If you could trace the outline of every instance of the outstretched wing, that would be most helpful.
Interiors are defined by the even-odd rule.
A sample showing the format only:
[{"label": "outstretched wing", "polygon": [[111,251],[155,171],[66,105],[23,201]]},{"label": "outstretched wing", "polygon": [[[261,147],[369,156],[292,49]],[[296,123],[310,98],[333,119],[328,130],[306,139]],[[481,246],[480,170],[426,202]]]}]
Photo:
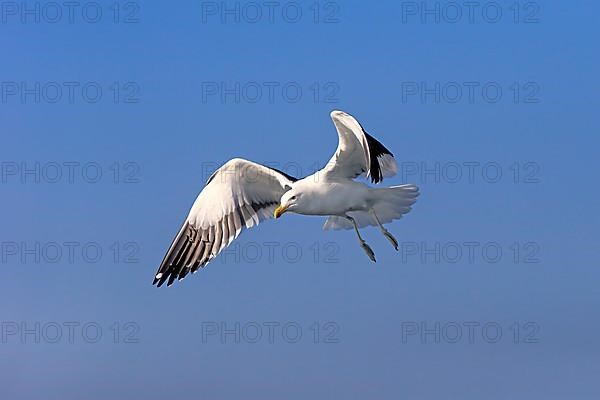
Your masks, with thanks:
[{"label": "outstretched wing", "polygon": [[347,113],[340,111],[332,111],[331,117],[335,125],[339,139],[338,149],[328,163],[319,173],[324,175],[326,179],[334,180],[345,179],[353,179],[364,174],[374,183],[380,183],[384,177],[389,177],[397,174],[397,165],[392,153],[378,141],[367,133],[356,119]]},{"label": "outstretched wing", "polygon": [[153,283],[160,287],[167,281],[169,287],[176,279],[181,280],[190,272],[194,273],[214,258],[239,235],[243,228],[250,228],[271,217],[282,196],[296,179],[280,171],[242,159],[231,159],[212,175],[194,203],[187,217],[169,249],[156,273]]}]

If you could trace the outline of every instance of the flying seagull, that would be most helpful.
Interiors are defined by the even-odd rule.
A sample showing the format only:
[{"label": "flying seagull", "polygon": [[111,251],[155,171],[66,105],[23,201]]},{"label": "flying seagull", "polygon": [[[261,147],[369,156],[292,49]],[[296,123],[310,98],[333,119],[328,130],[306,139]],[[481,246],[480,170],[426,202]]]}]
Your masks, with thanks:
[{"label": "flying seagull", "polygon": [[372,188],[353,179],[363,175],[376,184],[397,173],[397,166],[392,153],[377,140],[368,134],[354,117],[342,111],[334,111],[330,114],[340,139],[337,150],[325,167],[314,174],[299,180],[281,171],[256,163],[238,158],[230,160],[214,172],[197,198],[156,273],[153,283],[160,287],[166,282],[168,286],[203,267],[213,259],[238,236],[244,228],[250,228],[269,218],[277,218],[287,212],[305,215],[328,216],[323,229],[355,229],[361,247],[372,261],[376,261],[374,252],[361,236],[359,228],[376,225],[398,251],[398,240],[382,225],[399,218],[410,211],[419,193],[417,186],[410,184],[380,188]]}]

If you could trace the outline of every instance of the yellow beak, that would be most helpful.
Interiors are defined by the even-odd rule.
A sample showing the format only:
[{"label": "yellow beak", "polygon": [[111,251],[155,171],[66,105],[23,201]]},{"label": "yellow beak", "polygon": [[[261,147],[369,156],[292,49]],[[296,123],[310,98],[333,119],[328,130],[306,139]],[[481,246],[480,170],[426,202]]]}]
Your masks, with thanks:
[{"label": "yellow beak", "polygon": [[278,218],[287,211],[288,207],[286,206],[280,205],[279,208],[278,206],[274,212],[274,216],[276,219]]}]

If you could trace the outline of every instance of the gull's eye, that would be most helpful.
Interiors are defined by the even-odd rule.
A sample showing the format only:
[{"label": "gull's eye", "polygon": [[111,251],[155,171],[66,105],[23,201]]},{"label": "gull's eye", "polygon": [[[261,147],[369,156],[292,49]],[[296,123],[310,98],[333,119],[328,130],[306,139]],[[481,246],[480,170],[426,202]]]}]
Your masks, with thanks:
[{"label": "gull's eye", "polygon": [[295,196],[290,197],[290,200],[296,200],[297,196],[293,195]]}]

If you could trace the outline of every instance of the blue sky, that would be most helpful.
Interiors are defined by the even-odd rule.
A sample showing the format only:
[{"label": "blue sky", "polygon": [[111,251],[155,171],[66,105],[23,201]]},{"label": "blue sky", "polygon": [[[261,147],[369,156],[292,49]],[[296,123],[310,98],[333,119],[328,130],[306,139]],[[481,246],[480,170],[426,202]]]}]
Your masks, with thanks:
[{"label": "blue sky", "polygon": [[[280,2],[271,9],[262,3],[210,2],[100,2],[69,8],[33,2],[3,2],[0,16],[2,145],[0,149],[2,203],[0,237],[5,284],[1,293],[0,392],[1,398],[96,399],[115,397],[237,398],[251,393],[264,398],[591,399],[600,395],[596,312],[600,303],[597,233],[598,68],[597,2],[481,2],[474,10],[448,2],[393,2]],[[375,228],[362,232],[379,258],[376,264],[367,261],[352,232],[322,232],[323,218],[287,216],[243,234],[228,252],[192,278],[161,291],[151,285],[154,272],[209,172],[229,158],[242,157],[304,175],[327,162],[338,142],[328,113],[335,109],[347,110],[394,153],[403,172],[384,184],[417,183],[422,193],[412,212],[388,227],[402,243],[398,254]]]}]

